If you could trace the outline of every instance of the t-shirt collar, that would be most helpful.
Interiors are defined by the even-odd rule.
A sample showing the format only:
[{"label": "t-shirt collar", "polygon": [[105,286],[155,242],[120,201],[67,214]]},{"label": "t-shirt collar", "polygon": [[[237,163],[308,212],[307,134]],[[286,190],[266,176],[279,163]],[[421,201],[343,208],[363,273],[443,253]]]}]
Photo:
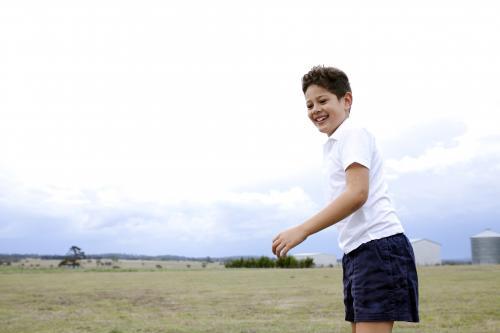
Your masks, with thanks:
[{"label": "t-shirt collar", "polygon": [[343,121],[335,131],[328,139],[327,141],[338,141],[340,138],[343,132],[351,126],[351,123],[349,117]]}]

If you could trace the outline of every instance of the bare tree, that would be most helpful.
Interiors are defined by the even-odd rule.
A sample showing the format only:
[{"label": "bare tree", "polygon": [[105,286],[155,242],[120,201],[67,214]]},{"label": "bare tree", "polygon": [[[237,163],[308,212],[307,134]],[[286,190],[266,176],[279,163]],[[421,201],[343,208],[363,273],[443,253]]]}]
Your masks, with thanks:
[{"label": "bare tree", "polygon": [[80,267],[80,261],[81,259],[85,259],[85,254],[80,248],[76,246],[72,246],[67,253],[64,259],[60,262],[58,266],[61,267],[65,266],[75,268]]}]

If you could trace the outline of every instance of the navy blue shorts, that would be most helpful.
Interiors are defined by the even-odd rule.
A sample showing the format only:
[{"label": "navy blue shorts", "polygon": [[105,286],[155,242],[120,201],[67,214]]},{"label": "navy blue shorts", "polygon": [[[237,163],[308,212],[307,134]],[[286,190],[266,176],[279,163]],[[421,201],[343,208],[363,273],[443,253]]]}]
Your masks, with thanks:
[{"label": "navy blue shorts", "polygon": [[409,241],[405,235],[402,233],[365,243],[349,253],[344,255],[342,260],[343,268],[344,300],[346,314],[345,319],[351,322],[397,321],[419,322],[418,307],[418,281],[413,250]]}]

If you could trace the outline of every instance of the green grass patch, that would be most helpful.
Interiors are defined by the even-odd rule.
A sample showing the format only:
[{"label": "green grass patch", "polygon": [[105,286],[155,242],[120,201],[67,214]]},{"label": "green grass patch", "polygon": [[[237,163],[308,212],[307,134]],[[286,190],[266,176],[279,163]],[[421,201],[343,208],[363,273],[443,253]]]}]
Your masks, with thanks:
[{"label": "green grass patch", "polygon": [[[114,270],[84,269],[15,269],[3,266],[0,270],[0,333],[36,332],[41,333],[71,333],[76,332],[121,333],[143,332],[180,333],[212,332],[265,333],[289,332],[312,333],[350,332],[350,325],[344,321],[344,308],[342,298],[342,268],[330,268],[301,270],[291,269],[182,269],[158,270],[118,269]],[[464,333],[500,333],[500,266],[448,266],[419,268],[421,324],[397,323],[393,332]]]}]

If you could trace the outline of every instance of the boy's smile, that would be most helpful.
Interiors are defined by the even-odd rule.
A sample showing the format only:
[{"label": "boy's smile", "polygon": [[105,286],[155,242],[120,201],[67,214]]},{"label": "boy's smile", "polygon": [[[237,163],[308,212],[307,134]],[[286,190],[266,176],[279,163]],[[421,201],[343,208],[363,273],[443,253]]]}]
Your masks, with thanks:
[{"label": "boy's smile", "polygon": [[349,111],[352,103],[352,94],[349,92],[339,100],[336,95],[321,86],[316,85],[312,85],[307,88],[305,94],[306,104],[308,112],[308,117],[319,130],[321,132],[330,136],[349,115]]}]

